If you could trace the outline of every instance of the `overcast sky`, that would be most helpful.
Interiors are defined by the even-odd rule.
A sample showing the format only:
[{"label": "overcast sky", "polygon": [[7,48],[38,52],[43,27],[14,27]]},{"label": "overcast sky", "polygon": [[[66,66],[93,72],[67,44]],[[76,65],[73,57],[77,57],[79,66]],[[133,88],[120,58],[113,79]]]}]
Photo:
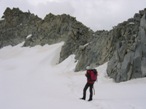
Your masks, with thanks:
[{"label": "overcast sky", "polygon": [[72,16],[76,17],[77,20],[81,22],[88,27],[95,31],[97,30],[101,30],[103,29],[108,30],[112,29],[112,27],[117,25],[117,24],[122,22],[134,16],[134,14],[139,12],[139,10],[144,10],[142,9],[146,8],[146,0],[0,0],[0,17],[2,17],[4,10],[5,12],[6,7],[11,7],[9,8],[17,7],[21,9],[19,10],[26,11],[30,10],[30,12],[35,14],[42,18],[44,18],[46,14],[49,14],[50,12],[56,15],[66,13],[64,14],[69,14]]}]

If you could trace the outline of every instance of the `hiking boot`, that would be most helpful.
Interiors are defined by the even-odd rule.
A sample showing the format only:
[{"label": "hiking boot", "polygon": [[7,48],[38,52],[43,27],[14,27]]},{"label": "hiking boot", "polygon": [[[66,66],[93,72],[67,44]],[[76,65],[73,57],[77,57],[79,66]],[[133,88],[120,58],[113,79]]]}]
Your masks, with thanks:
[{"label": "hiking boot", "polygon": [[79,98],[82,100],[85,100],[84,96],[83,98]]},{"label": "hiking boot", "polygon": [[92,99],[87,100],[90,101],[92,101]]}]

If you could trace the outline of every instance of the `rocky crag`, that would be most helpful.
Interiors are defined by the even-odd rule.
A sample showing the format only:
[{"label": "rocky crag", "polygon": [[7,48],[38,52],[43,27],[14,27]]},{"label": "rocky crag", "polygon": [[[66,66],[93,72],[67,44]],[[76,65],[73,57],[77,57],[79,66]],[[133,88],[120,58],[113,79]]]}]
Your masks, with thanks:
[{"label": "rocky crag", "polygon": [[129,80],[133,78],[145,77],[146,75],[146,9],[141,11],[140,11],[134,15],[134,18],[132,18],[127,21],[120,24],[112,30],[116,30],[118,34],[115,34],[117,35],[113,38],[120,39],[115,43],[116,45],[116,47],[113,55],[108,64],[107,72],[110,77],[115,78],[113,79],[117,82],[125,81]]},{"label": "rocky crag", "polygon": [[23,12],[17,8],[12,8],[14,9],[7,8],[5,11],[1,21],[0,22],[0,48],[4,47],[5,46],[10,45],[14,46],[22,42],[25,42],[24,46],[31,46],[40,45],[51,44],[56,43],[62,41],[66,41],[68,37],[74,37],[76,38],[79,31],[86,31],[89,29],[86,27],[81,23],[77,21],[76,20],[75,18],[65,14],[56,16],[50,13],[43,19],[42,19],[35,15],[30,13],[29,11],[27,12]]},{"label": "rocky crag", "polygon": [[108,76],[112,78],[117,82],[126,81],[133,78],[145,77],[146,75],[146,16],[146,9],[141,11],[135,14],[133,18],[131,18],[124,22],[119,24],[109,31],[105,31],[105,30],[93,32],[92,30],[76,20],[75,18],[65,14],[61,15],[54,15],[50,13],[43,19],[40,18],[35,15],[29,12],[23,12],[17,8],[12,8],[14,9],[7,8],[4,13],[3,17],[0,21],[0,48],[5,46],[10,45],[14,46],[24,41],[24,46],[29,46],[31,47],[37,45],[53,44],[61,41],[65,42],[60,54],[60,63],[65,59],[72,54],[75,54],[77,62],[77,67],[76,65],[75,71],[85,70],[86,66],[96,67],[108,61],[108,66],[107,70]]}]

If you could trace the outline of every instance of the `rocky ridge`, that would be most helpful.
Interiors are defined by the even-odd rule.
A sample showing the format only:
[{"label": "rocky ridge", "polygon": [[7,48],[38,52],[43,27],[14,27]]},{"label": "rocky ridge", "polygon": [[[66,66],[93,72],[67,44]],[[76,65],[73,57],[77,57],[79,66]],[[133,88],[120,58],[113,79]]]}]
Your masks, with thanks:
[{"label": "rocky ridge", "polygon": [[88,29],[87,27],[86,27],[81,23],[77,21],[76,20],[75,18],[65,14],[56,16],[51,13],[47,15],[46,16],[44,19],[42,19],[35,15],[30,13],[29,11],[27,12],[23,12],[17,8],[12,8],[14,9],[7,8],[5,11],[1,21],[0,22],[0,48],[5,47],[3,46],[11,45],[13,46],[25,41],[24,46],[30,46],[41,45],[57,43],[58,42],[67,40],[67,37],[69,37],[71,31],[75,32],[72,34],[76,34],[79,28],[80,29],[81,28],[89,30]]},{"label": "rocky ridge", "polygon": [[10,45],[14,46],[22,42],[25,42],[23,46],[29,46],[31,47],[37,45],[53,44],[62,41],[66,42],[62,48],[60,55],[60,63],[65,59],[72,54],[75,54],[77,62],[77,67],[76,65],[75,71],[85,70],[86,66],[96,67],[108,61],[108,66],[107,70],[108,76],[112,78],[117,82],[126,81],[133,78],[146,77],[146,55],[145,51],[146,33],[146,9],[140,11],[134,15],[134,17],[127,20],[119,24],[109,31],[105,31],[105,30],[93,32],[92,30],[76,20],[75,18],[65,14],[61,15],[54,15],[50,13],[43,19],[42,19],[35,15],[29,12],[23,12],[17,8],[12,8],[14,9],[7,8],[4,13],[4,15],[0,21],[0,48],[5,46]]}]

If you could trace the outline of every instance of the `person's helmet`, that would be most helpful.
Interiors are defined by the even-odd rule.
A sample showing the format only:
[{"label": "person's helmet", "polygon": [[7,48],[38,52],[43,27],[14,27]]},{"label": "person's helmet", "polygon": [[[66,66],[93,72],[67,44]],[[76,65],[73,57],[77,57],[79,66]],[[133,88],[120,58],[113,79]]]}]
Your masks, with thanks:
[{"label": "person's helmet", "polygon": [[86,69],[87,70],[92,69],[92,67],[91,66],[87,66]]}]

